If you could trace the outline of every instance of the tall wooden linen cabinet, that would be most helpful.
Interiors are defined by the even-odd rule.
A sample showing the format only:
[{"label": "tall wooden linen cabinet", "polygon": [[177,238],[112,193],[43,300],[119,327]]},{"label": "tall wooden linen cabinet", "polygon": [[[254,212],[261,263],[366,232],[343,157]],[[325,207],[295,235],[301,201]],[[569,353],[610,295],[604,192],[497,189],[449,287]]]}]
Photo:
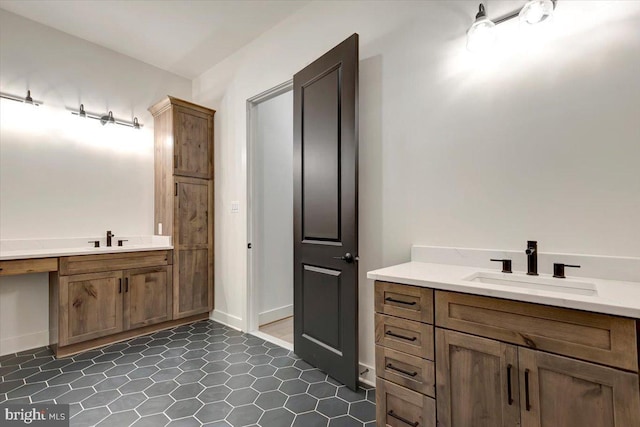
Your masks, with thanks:
[{"label": "tall wooden linen cabinet", "polygon": [[173,320],[212,311],[214,303],[214,227],[213,170],[214,110],[169,96],[148,109],[154,117],[155,173],[155,221],[156,233],[172,237],[173,247]]}]

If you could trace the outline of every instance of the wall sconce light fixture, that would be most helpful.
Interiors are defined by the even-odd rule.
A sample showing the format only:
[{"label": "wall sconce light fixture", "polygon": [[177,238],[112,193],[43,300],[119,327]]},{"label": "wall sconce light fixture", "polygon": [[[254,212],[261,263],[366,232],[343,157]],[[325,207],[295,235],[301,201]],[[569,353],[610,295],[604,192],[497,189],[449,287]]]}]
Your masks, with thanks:
[{"label": "wall sconce light fixture", "polygon": [[473,52],[478,52],[487,50],[495,42],[495,26],[499,24],[510,20],[514,18],[519,17],[521,23],[529,25],[534,25],[548,19],[553,13],[556,6],[557,0],[529,0],[521,9],[493,20],[488,19],[484,5],[480,3],[478,12],[474,22],[467,32],[467,49]]},{"label": "wall sconce light fixture", "polygon": [[86,112],[83,104],[80,104],[79,110],[71,110],[71,114],[76,115],[82,118],[88,118],[101,121],[100,122],[103,126],[107,124],[115,124],[130,127],[136,129],[141,129],[142,125],[135,116],[133,122],[116,119],[111,111],[103,115]]},{"label": "wall sconce light fixture", "polygon": [[0,93],[0,98],[2,98],[29,104],[36,106],[42,105],[42,101],[36,101],[31,97],[31,93],[29,89],[27,92],[27,96],[23,98],[21,97],[5,93]]}]

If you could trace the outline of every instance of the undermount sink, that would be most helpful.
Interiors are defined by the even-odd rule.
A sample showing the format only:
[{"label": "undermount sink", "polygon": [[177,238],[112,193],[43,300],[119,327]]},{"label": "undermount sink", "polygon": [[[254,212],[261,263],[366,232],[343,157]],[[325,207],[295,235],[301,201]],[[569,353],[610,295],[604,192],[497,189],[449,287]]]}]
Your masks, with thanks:
[{"label": "undermount sink", "polygon": [[465,281],[498,285],[509,287],[515,287],[535,290],[582,295],[597,295],[597,289],[595,284],[567,279],[561,279],[513,274],[485,272],[477,272],[463,279]]}]

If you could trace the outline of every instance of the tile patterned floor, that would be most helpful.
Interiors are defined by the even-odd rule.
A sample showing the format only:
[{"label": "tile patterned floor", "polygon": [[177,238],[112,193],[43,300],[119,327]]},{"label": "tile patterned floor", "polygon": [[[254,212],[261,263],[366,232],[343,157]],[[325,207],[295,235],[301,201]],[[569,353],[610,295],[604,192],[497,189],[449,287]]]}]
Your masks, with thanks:
[{"label": "tile patterned floor", "polygon": [[224,427],[232,426],[294,427],[371,427],[375,425],[375,389],[365,386],[357,393],[346,388],[319,370],[312,367],[287,350],[253,336],[241,333],[212,321],[203,321],[123,342],[56,361],[48,347],[0,357],[0,403],[69,403],[72,415],[71,426],[134,427],[191,426]]}]

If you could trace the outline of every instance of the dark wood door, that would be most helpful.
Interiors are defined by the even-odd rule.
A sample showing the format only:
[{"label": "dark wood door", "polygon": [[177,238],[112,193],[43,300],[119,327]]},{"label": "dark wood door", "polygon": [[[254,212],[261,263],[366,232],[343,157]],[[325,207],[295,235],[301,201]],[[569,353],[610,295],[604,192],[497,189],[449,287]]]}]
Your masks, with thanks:
[{"label": "dark wood door", "polygon": [[124,330],[133,329],[166,321],[172,320],[172,266],[167,266],[129,270],[125,271],[124,308]]},{"label": "dark wood door", "polygon": [[174,121],[175,149],[174,156],[174,174],[177,175],[208,179],[212,178],[213,160],[213,115],[179,106],[174,106]]},{"label": "dark wood door", "polygon": [[516,346],[452,331],[436,328],[436,385],[438,425],[442,427],[505,427],[518,425],[520,420],[520,410],[518,394],[518,351]]},{"label": "dark wood door", "polygon": [[123,276],[122,271],[82,274],[60,277],[60,321],[59,342],[60,346],[77,343],[120,332],[123,330]]},{"label": "dark wood door", "polygon": [[357,169],[358,153],[358,35],[354,34],[294,76],[294,351],[302,358],[351,388],[356,390],[358,381],[358,272],[357,265],[358,239]]},{"label": "dark wood door", "polygon": [[213,299],[213,249],[212,245],[213,233],[213,222],[211,218],[211,213],[213,209],[212,190],[212,181],[206,180],[182,177],[175,177],[176,185],[176,193],[174,227],[174,274],[173,315],[174,319],[185,317],[210,311]]},{"label": "dark wood door", "polygon": [[584,427],[612,427],[635,426],[640,425],[640,405],[638,375],[590,363],[523,348],[519,348],[520,375],[522,427]]}]

